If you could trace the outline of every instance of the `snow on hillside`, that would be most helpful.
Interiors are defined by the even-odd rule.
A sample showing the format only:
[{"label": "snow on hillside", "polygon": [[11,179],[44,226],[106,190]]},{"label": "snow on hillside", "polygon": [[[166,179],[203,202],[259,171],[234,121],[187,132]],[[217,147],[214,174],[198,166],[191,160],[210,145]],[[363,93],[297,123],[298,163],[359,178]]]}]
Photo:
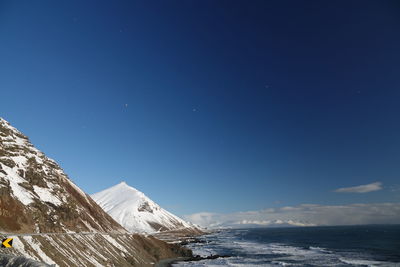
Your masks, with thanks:
[{"label": "snow on hillside", "polygon": [[127,232],[98,206],[92,199],[70,180],[58,164],[36,148],[30,143],[29,138],[12,126],[5,120],[0,117],[0,193],[1,197],[0,204],[0,230],[10,232],[49,232],[114,231]]},{"label": "snow on hillside", "polygon": [[190,251],[154,238],[129,233],[99,206],[94,200],[71,181],[58,164],[33,146],[28,137],[24,135],[6,121],[0,117],[0,231],[3,237],[13,237],[13,244],[11,248],[0,249],[0,266],[49,266],[44,264],[37,264],[32,261],[42,261],[55,266],[151,266],[162,258],[188,257],[192,256]]},{"label": "snow on hillside", "polygon": [[181,219],[165,210],[158,205],[141,192],[134,188],[129,186],[124,181],[114,186],[103,191],[90,195],[107,213],[128,230],[132,232],[144,232],[148,233],[189,228],[194,227],[191,224]]}]

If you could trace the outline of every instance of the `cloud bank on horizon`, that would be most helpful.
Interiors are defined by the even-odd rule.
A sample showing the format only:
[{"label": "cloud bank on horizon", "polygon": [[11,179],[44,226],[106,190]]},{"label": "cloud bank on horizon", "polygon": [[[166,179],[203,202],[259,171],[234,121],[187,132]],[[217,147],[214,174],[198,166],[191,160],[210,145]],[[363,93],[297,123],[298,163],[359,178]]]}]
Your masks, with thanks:
[{"label": "cloud bank on horizon", "polygon": [[238,212],[229,214],[202,212],[184,216],[184,219],[204,227],[214,228],[225,227],[237,227],[235,228],[254,226],[254,227],[269,226],[318,226],[341,225],[378,224],[396,224],[400,223],[400,203],[375,203],[373,204],[328,205],[304,204],[296,206],[290,206],[278,208],[273,208],[257,211]]},{"label": "cloud bank on horizon", "polygon": [[382,190],[382,183],[380,182],[376,182],[368,184],[351,187],[348,187],[336,189],[334,192],[341,193],[366,193],[375,191]]}]

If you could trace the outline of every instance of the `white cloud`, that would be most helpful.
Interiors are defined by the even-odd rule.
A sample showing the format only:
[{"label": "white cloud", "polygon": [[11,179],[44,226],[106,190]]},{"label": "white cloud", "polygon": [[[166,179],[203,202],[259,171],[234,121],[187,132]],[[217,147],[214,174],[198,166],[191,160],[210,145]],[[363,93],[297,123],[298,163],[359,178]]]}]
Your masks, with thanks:
[{"label": "white cloud", "polygon": [[221,227],[236,227],[255,226],[278,226],[291,225],[302,226],[325,225],[346,225],[369,224],[391,224],[400,223],[400,203],[379,203],[375,204],[366,204],[334,205],[328,206],[326,205],[304,204],[293,207],[287,207],[263,210],[257,211],[241,212],[227,214],[219,213],[200,213],[184,216],[187,220],[204,227],[216,228]]},{"label": "white cloud", "polygon": [[340,188],[335,190],[334,192],[343,193],[366,193],[381,190],[382,188],[382,183],[380,182],[374,182],[374,183],[363,185],[356,186],[352,187]]}]

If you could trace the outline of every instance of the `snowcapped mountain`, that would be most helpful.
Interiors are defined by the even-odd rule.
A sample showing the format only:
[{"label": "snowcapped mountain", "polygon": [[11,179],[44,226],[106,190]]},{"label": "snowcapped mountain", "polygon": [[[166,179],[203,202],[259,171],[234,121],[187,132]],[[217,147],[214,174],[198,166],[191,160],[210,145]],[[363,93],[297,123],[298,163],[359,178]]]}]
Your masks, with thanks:
[{"label": "snowcapped mountain", "polygon": [[39,232],[50,232],[115,231],[122,232],[126,231],[106,213],[85,193],[71,181],[55,161],[47,157],[30,143],[29,139],[6,121],[0,117],[0,230],[12,232],[26,232],[30,233]]},{"label": "snowcapped mountain", "polygon": [[123,182],[90,196],[110,215],[118,222],[128,230],[132,232],[144,232],[148,233],[189,228],[195,228],[193,225],[166,211],[150,199],[143,193]]},{"label": "snowcapped mountain", "polygon": [[[13,247],[1,252],[9,254],[9,262],[16,260],[11,255],[24,256],[30,259],[60,266],[151,266],[162,258],[190,257],[192,251],[149,237],[130,233],[119,224],[98,205],[94,200],[71,181],[56,162],[47,157],[30,143],[29,139],[6,121],[0,117],[0,230],[1,236],[13,237]],[[34,266],[26,262],[17,266]],[[6,258],[2,257],[2,264]]]}]

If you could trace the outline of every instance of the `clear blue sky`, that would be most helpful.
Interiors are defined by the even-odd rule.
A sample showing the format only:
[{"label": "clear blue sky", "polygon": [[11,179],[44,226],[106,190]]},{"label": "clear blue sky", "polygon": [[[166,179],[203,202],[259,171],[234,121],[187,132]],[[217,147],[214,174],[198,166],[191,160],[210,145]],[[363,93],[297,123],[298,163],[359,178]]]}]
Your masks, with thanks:
[{"label": "clear blue sky", "polygon": [[[47,1],[0,1],[0,115],[26,134],[36,146],[58,162],[75,182],[88,193],[98,192],[123,180],[142,191],[164,207],[180,215],[203,211],[227,212],[251,210],[304,203],[329,204],[399,202],[400,140],[400,6],[398,1]],[[340,194],[332,191],[338,188],[378,182],[383,182],[383,190],[362,194]]]}]

